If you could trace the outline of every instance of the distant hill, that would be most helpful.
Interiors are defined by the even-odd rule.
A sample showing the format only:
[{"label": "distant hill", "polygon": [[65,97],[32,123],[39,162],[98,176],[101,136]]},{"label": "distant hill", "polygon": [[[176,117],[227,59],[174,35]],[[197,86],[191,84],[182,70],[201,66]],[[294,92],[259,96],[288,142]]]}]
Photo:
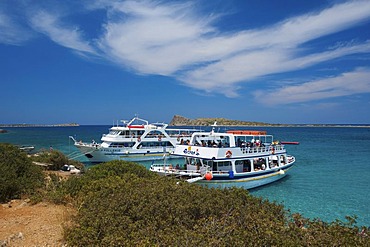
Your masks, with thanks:
[{"label": "distant hill", "polygon": [[260,122],[245,121],[235,120],[231,120],[223,118],[206,118],[190,119],[182,116],[176,115],[175,115],[171,121],[169,125],[174,126],[208,126],[213,125],[217,120],[217,125],[220,126],[280,126],[280,124],[271,124]]}]

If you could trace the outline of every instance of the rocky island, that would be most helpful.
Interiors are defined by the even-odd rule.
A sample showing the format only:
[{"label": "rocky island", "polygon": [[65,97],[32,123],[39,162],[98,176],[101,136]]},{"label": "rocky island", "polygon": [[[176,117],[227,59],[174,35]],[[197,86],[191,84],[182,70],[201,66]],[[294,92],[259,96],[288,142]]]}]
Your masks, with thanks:
[{"label": "rocky island", "polygon": [[176,115],[175,115],[171,121],[169,125],[174,126],[210,126],[214,124],[216,121],[218,126],[286,126],[288,125],[278,124],[272,124],[261,122],[248,121],[232,120],[227,119],[223,118],[206,118],[190,119],[182,116]]},{"label": "rocky island", "polygon": [[233,120],[222,118],[204,118],[190,119],[179,115],[175,115],[171,121],[169,125],[172,126],[210,126],[217,122],[217,126],[239,126],[262,127],[353,127],[370,128],[370,124],[365,124],[361,125],[357,124],[274,124],[261,122],[249,121]]}]

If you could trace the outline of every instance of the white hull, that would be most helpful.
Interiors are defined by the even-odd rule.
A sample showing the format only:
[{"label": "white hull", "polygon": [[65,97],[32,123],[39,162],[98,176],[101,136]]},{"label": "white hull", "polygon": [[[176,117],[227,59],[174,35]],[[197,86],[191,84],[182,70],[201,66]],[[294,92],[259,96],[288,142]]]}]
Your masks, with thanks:
[{"label": "white hull", "polygon": [[205,179],[197,181],[198,184],[206,185],[208,187],[224,188],[233,187],[240,187],[246,189],[250,189],[266,185],[277,181],[283,178],[287,175],[286,173],[288,169],[287,169],[283,172],[280,170],[277,171],[269,174],[256,176],[257,177],[243,178],[238,179],[220,180],[215,179],[217,178],[210,180],[205,180]]},{"label": "white hull", "polygon": [[121,160],[137,162],[138,161],[159,160],[163,160],[164,155],[168,156],[169,152],[173,151],[173,149],[168,148],[168,152],[164,153],[163,148],[159,149],[142,149],[138,150],[126,149],[110,149],[98,147],[99,148],[93,147],[81,146],[75,145],[80,151],[82,153],[88,158],[90,162],[95,163],[101,163],[110,161],[115,160]]},{"label": "white hull", "polygon": [[212,179],[208,180],[204,177],[207,171],[189,171],[175,169],[160,165],[152,166],[150,170],[164,176],[171,176],[179,178],[186,178],[186,181],[197,184],[204,185],[208,187],[222,188],[235,187],[240,187],[246,189],[250,189],[266,185],[274,182],[279,180],[283,178],[287,175],[287,171],[291,168],[295,161],[295,159],[291,156],[289,156],[293,158],[292,161],[285,165],[278,168],[264,171],[250,172],[240,173],[234,174],[234,178],[230,178],[230,175],[226,173],[224,174],[220,174],[218,173],[212,174]]}]

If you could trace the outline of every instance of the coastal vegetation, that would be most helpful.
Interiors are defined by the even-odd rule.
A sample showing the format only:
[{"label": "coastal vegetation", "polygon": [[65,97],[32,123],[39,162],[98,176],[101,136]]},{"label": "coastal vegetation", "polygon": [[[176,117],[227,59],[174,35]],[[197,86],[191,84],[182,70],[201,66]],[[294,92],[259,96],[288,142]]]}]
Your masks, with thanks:
[{"label": "coastal vegetation", "polygon": [[32,195],[36,191],[44,186],[44,175],[41,167],[32,164],[32,161],[27,157],[26,153],[22,152],[19,148],[10,144],[6,144],[0,143],[0,202],[5,202],[14,199],[19,198],[23,195]]},{"label": "coastal vegetation", "polygon": [[[355,218],[348,217],[348,222],[337,221],[330,223],[323,222],[317,219],[309,220],[296,213],[291,213],[281,205],[250,195],[247,190],[234,188],[228,189],[212,189],[160,176],[151,172],[139,164],[121,161],[113,161],[91,167],[81,176],[70,176],[67,180],[53,175],[48,181],[39,176],[36,180],[47,181],[42,191],[38,190],[43,200],[59,204],[73,205],[76,213],[71,218],[71,223],[65,226],[64,235],[67,246],[369,246],[370,242],[368,229],[355,226]],[[1,145],[0,154],[1,166],[6,166],[5,172],[15,169],[24,162],[28,165],[33,166],[28,157],[8,145]],[[36,174],[41,174],[39,169]]]},{"label": "coastal vegetation", "polygon": [[47,164],[47,168],[48,170],[57,171],[61,169],[64,165],[73,165],[77,168],[81,170],[84,170],[84,165],[80,162],[73,160],[69,159],[61,152],[57,150],[53,150],[49,151],[45,150],[40,152],[35,155],[30,156],[31,160],[34,161],[42,163]]}]

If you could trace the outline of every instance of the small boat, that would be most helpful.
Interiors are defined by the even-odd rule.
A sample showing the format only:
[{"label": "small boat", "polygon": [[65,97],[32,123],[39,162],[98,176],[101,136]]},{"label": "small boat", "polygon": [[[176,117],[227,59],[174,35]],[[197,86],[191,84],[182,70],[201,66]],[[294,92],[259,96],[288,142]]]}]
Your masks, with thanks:
[{"label": "small boat", "polygon": [[287,172],[293,165],[295,161],[295,157],[287,154],[285,147],[278,142],[274,141],[272,136],[263,131],[241,131],[237,130],[224,133],[214,132],[214,128],[211,132],[193,133],[189,143],[177,145],[175,150],[171,156],[184,157],[184,164],[179,164],[175,165],[165,162],[162,164],[153,164],[150,168],[150,170],[164,176],[171,176],[185,180],[190,183],[200,184],[212,187],[230,187],[234,186],[249,189],[265,185],[276,181],[286,176]]},{"label": "small boat", "polygon": [[[147,120],[141,119],[136,116],[129,121],[120,121],[124,124],[111,127],[109,133],[103,135],[101,139],[102,143],[98,143],[94,141],[89,143],[87,142],[77,141],[75,137],[69,136],[74,142],[74,144],[80,151],[84,155],[93,163],[99,163],[114,160],[139,161],[146,161],[150,160],[163,159],[163,155],[167,155],[174,151],[176,145],[190,140],[191,134],[198,131],[197,129],[181,129],[167,128],[169,124],[161,123],[149,123]],[[76,158],[82,155],[78,155],[71,158]]]},{"label": "small boat", "polygon": [[31,153],[31,151],[33,151],[35,147],[33,146],[21,146],[18,148],[22,151],[26,152],[27,153]]}]

